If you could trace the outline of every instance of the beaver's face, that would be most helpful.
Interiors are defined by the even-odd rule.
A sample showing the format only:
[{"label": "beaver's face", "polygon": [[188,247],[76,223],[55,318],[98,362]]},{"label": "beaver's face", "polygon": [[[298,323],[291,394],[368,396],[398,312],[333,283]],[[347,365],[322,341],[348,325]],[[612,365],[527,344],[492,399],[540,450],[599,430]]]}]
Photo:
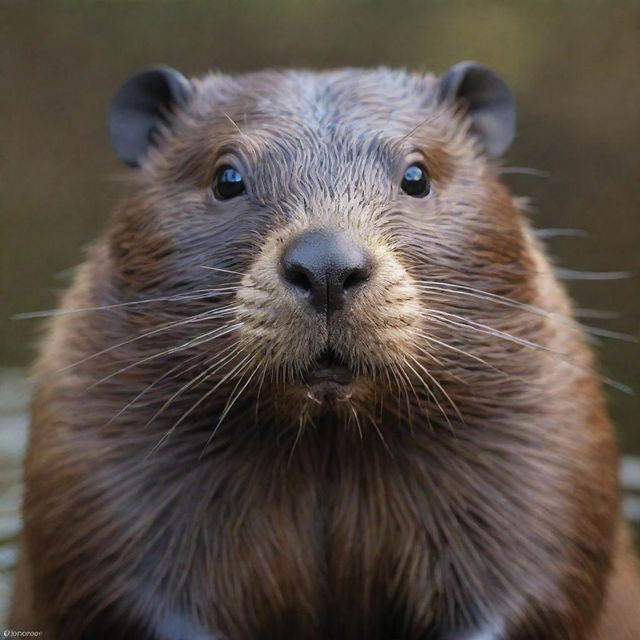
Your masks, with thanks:
[{"label": "beaver's face", "polygon": [[[482,361],[486,335],[467,332],[471,309],[497,330],[501,322],[483,314],[488,304],[475,290],[527,300],[528,255],[520,217],[488,159],[504,150],[513,135],[513,113],[508,91],[494,73],[476,65],[458,65],[442,78],[382,70],[321,73],[261,73],[235,78],[212,76],[187,84],[181,76],[165,69],[140,75],[123,87],[112,108],[112,134],[116,148],[129,163],[141,165],[145,223],[123,223],[131,248],[123,259],[134,272],[129,281],[157,291],[188,293],[230,285],[228,341],[233,336],[228,368],[237,367],[230,379],[244,388],[266,384],[293,403],[320,410],[329,406],[365,406],[381,388],[393,394],[410,389],[429,400],[445,392],[446,380]],[[142,91],[163,103],[154,112],[143,99],[143,138],[121,133]],[[175,109],[158,147],[146,148],[166,105]],[[203,324],[193,325],[193,336],[203,335]],[[203,349],[217,349],[216,341],[197,345]],[[222,321],[212,315],[207,331]],[[188,306],[173,313],[194,314]]]}]

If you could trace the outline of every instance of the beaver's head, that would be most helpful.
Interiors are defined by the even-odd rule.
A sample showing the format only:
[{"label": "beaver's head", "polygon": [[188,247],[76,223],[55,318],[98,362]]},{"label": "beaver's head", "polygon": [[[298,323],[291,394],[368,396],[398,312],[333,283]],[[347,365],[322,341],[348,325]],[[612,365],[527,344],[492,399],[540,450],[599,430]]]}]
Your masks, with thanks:
[{"label": "beaver's head", "polygon": [[128,298],[166,296],[161,318],[178,329],[174,350],[208,354],[203,367],[194,369],[205,392],[224,381],[225,394],[249,395],[260,387],[264,395],[281,397],[294,415],[332,410],[367,413],[381,395],[443,408],[451,385],[470,384],[480,376],[493,376],[500,367],[492,356],[499,350],[501,360],[519,343],[502,340],[499,333],[509,333],[514,310],[495,301],[531,302],[531,261],[525,224],[499,179],[495,161],[514,137],[515,113],[509,90],[495,72],[469,61],[454,66],[441,77],[383,69],[322,72],[260,72],[236,77],[214,74],[190,81],[170,68],[153,68],[128,79],[115,96],[109,112],[110,136],[119,155],[137,170],[141,191],[117,217],[109,238],[118,287]]}]

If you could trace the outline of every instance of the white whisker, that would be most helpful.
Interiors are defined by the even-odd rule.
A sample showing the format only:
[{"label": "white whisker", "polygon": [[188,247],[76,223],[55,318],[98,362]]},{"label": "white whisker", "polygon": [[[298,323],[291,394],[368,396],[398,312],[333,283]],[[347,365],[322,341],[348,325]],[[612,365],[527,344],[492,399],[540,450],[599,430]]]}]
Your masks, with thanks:
[{"label": "white whisker", "polygon": [[137,301],[133,301],[118,303],[110,305],[104,305],[84,307],[42,310],[38,311],[17,313],[11,316],[12,319],[17,320],[51,317],[88,312],[103,311],[135,306],[145,305],[157,302],[179,302],[189,300],[198,300],[213,296],[232,294],[239,290],[239,286],[231,286],[218,289],[207,289],[195,290],[189,293],[172,295],[173,296],[146,299]]},{"label": "white whisker", "polygon": [[243,323],[239,322],[231,325],[224,325],[204,334],[197,336],[178,346],[175,346],[131,363],[108,375],[94,382],[86,388],[88,390],[97,386],[133,368],[161,357],[177,353],[194,346],[199,346],[223,336],[241,327]]},{"label": "white whisker", "polygon": [[148,459],[170,436],[180,424],[182,424],[191,413],[214,393],[230,378],[237,372],[239,367],[244,368],[243,363],[246,363],[250,356],[246,356],[241,362],[223,377],[220,381],[204,394],[184,413],[180,417],[161,438],[158,442],[147,455],[144,459]]}]

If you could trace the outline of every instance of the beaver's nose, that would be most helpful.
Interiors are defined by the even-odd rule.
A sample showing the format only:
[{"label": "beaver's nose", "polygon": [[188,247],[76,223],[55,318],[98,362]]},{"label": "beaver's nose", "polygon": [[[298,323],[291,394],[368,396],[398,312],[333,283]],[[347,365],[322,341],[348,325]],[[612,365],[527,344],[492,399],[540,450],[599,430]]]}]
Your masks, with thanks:
[{"label": "beaver's nose", "polygon": [[287,246],[282,256],[281,264],[284,280],[318,312],[329,314],[343,307],[350,294],[370,277],[372,268],[370,255],[367,250],[343,232],[315,230],[303,233]]}]

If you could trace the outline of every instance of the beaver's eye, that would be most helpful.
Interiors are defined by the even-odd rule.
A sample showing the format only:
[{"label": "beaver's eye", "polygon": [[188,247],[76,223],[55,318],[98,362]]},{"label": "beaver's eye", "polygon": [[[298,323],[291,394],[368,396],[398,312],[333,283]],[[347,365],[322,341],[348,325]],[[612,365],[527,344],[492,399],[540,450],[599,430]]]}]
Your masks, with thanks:
[{"label": "beaver's eye", "polygon": [[429,179],[425,170],[420,164],[413,164],[407,168],[402,178],[401,187],[404,192],[411,196],[420,198],[428,195],[431,189]]},{"label": "beaver's eye", "polygon": [[245,185],[241,174],[236,169],[229,165],[223,165],[217,171],[214,179],[213,190],[214,196],[220,200],[226,200],[240,195],[245,192]]}]

